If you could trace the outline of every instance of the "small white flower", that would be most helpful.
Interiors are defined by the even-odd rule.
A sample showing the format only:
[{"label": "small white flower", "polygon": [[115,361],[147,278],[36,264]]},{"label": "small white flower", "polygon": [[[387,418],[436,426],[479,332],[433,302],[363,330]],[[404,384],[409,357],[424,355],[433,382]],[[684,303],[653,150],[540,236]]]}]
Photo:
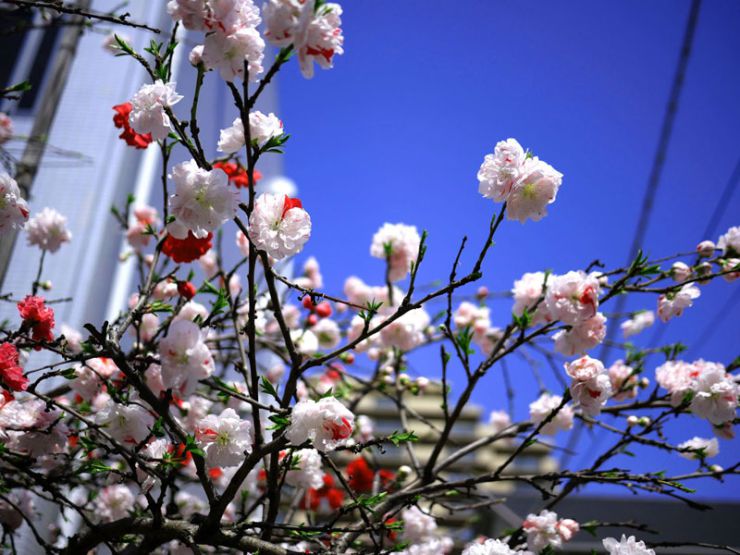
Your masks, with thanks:
[{"label": "small white flower", "polygon": [[179,319],[172,322],[169,328],[167,336],[160,341],[159,351],[162,370],[162,380],[164,387],[173,389],[181,398],[191,394],[197,386],[199,380],[204,379],[211,375],[214,369],[214,364],[211,352],[205,343],[203,334],[198,325],[187,319]]},{"label": "small white flower", "polygon": [[203,448],[208,465],[212,467],[227,467],[239,465],[244,459],[246,453],[251,453],[252,446],[251,424],[249,420],[244,420],[231,408],[227,408],[218,415],[208,415],[197,423],[195,434],[198,442]]},{"label": "small white flower", "polygon": [[258,249],[266,251],[268,255],[278,260],[291,256],[301,251],[311,234],[311,219],[307,212],[303,209],[300,201],[281,194],[264,193],[257,198],[249,223],[249,236],[251,240]]},{"label": "small white flower", "polygon": [[389,279],[393,282],[403,279],[409,272],[419,253],[420,237],[416,227],[403,224],[395,224],[385,223],[373,236],[370,253],[374,257],[387,260],[389,267]]},{"label": "small white flower", "polygon": [[717,438],[706,439],[698,437],[695,437],[678,445],[678,448],[684,451],[680,453],[681,456],[688,459],[700,459],[711,458],[715,456],[719,453],[719,446]]},{"label": "small white flower", "polygon": [[618,541],[614,538],[607,538],[602,541],[604,548],[608,551],[609,555],[655,555],[655,551],[646,547],[645,543],[642,541],[637,541],[635,537],[631,536],[628,538],[623,534],[620,541]]},{"label": "small white flower", "polygon": [[286,438],[295,446],[300,445],[307,441],[311,440],[315,448],[323,452],[330,451],[341,445],[345,444],[352,434],[354,423],[354,415],[334,397],[326,397],[316,402],[309,400],[304,400],[297,403],[293,408],[291,422],[286,430]]}]

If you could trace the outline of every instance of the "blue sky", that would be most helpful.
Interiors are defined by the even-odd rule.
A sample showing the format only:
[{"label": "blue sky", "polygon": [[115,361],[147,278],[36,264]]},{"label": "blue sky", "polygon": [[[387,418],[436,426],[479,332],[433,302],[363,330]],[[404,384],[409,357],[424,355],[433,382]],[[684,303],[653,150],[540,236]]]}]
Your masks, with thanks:
[{"label": "blue sky", "polygon": [[[689,9],[689,1],[551,2],[546,1],[504,2],[486,0],[451,3],[408,0],[401,2],[344,2],[345,55],[337,58],[333,71],[319,71],[311,82],[303,80],[294,62],[279,75],[280,115],[291,138],[285,157],[285,173],[298,183],[301,197],[314,222],[313,236],[300,260],[314,254],[321,263],[328,293],[340,293],[345,278],[352,273],[374,284],[383,282],[383,263],[368,256],[371,235],[386,221],[413,224],[429,232],[429,252],[419,277],[422,284],[445,278],[461,237],[468,234],[474,247],[480,245],[495,205],[477,195],[476,171],[498,140],[513,137],[564,174],[563,185],[548,217],[538,223],[505,222],[485,267],[483,283],[493,290],[506,290],[521,273],[549,268],[556,272],[582,268],[597,257],[611,267],[624,264],[631,243],[655,149]],[[694,249],[740,154],[740,71],[740,2],[717,0],[703,4],[678,115],[644,248],[656,256]],[[721,327],[686,356],[728,362],[738,355],[740,332],[735,309],[726,306],[738,285],[719,282],[704,288],[696,306],[670,325],[663,340],[691,343],[722,310],[729,310]],[[638,460],[617,460],[617,464],[681,472],[693,470],[695,464],[638,449]],[[506,406],[499,370],[486,376],[473,400],[489,409]],[[519,417],[536,393],[531,372],[522,363],[512,363]],[[740,193],[734,194],[713,238],[739,222]],[[709,433],[707,423],[688,418],[689,425],[674,430],[676,442]],[[493,322],[503,326],[510,320],[510,300],[491,301]],[[723,441],[717,463],[726,466],[738,460],[738,443]],[[733,497],[732,489],[716,482],[702,484],[699,495]],[[416,357],[414,366],[438,376],[437,355]],[[628,308],[654,308],[654,297],[641,297]],[[636,343],[647,344],[653,332],[648,330]],[[549,369],[543,374],[556,391]]]}]

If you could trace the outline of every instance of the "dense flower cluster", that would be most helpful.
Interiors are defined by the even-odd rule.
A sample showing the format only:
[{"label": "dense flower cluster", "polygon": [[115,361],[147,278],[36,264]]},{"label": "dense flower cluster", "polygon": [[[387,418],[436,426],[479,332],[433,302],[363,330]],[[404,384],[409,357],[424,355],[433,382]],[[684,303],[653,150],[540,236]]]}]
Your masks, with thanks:
[{"label": "dense flower cluster", "polygon": [[529,513],[522,526],[527,536],[527,544],[529,549],[535,553],[539,553],[547,547],[556,548],[560,548],[563,544],[571,539],[579,530],[579,524],[575,521],[571,519],[559,519],[557,514],[551,511],[543,510],[537,515]]},{"label": "dense flower cluster", "polygon": [[20,315],[23,320],[23,324],[32,331],[32,336],[34,341],[44,341],[48,342],[52,341],[54,337],[52,331],[55,325],[54,312],[52,308],[46,306],[45,301],[42,297],[28,295],[25,299],[17,303],[17,307]]},{"label": "dense flower cluster", "polygon": [[29,382],[19,364],[20,360],[20,356],[15,346],[9,343],[0,343],[0,385],[7,391],[22,391],[26,389]]},{"label": "dense flower cluster", "polygon": [[323,452],[330,451],[341,445],[345,445],[352,433],[354,425],[354,414],[345,407],[335,397],[324,397],[317,402],[310,400],[302,400],[293,407],[291,421],[286,431],[286,438],[295,446],[299,446],[310,440],[315,448]]},{"label": "dense flower cluster", "polygon": [[67,228],[67,219],[54,209],[46,207],[26,222],[25,228],[27,241],[29,245],[36,246],[45,251],[53,253],[57,251],[62,244],[70,242],[72,237],[71,233]]}]

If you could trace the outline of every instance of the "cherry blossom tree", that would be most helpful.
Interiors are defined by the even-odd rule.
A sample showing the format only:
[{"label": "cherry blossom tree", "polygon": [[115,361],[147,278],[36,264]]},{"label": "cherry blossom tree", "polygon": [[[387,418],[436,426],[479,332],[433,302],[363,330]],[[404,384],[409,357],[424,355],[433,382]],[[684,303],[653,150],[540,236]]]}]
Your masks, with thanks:
[{"label": "cherry blossom tree", "polygon": [[[326,71],[343,52],[340,5],[319,0],[269,0],[260,8],[250,0],[171,0],[167,5],[174,24],[202,34],[203,43],[189,53],[198,88],[190,95],[170,79],[176,33],[138,53],[118,34],[109,44],[142,65],[150,78],[133,97],[113,107],[111,134],[121,130],[122,148],[160,149],[166,170],[161,180],[162,214],[139,198],[115,209],[111,225],[119,225],[141,272],[128,306],[111,322],[88,322],[81,331],[55,326],[54,300],[41,296],[44,257],[72,241],[64,216],[51,207],[31,214],[11,174],[0,172],[0,231],[18,229],[42,254],[37,277],[27,290],[9,292],[2,298],[17,305],[21,325],[0,327],[0,466],[0,520],[9,550],[24,523],[47,553],[86,553],[106,549],[114,553],[449,553],[484,554],[543,553],[560,549],[578,533],[596,533],[609,554],[653,554],[662,540],[645,535],[641,523],[622,523],[638,536],[612,538],[601,521],[578,522],[557,511],[562,501],[589,484],[609,484],[690,501],[688,483],[739,474],[740,462],[724,469],[708,462],[733,435],[740,387],[736,374],[740,361],[683,360],[681,344],[657,348],[666,359],[657,366],[647,362],[649,351],[618,342],[621,358],[609,364],[587,354],[604,341],[607,326],[620,326],[626,339],[658,323],[682,316],[716,278],[733,281],[740,275],[740,227],[732,227],[715,242],[703,241],[695,251],[652,259],[640,253],[628,267],[608,269],[592,264],[557,276],[535,266],[511,286],[511,317],[493,321],[482,267],[496,241],[505,241],[506,219],[532,225],[557,208],[557,194],[568,178],[512,138],[499,141],[478,168],[478,192],[492,210],[489,222],[472,222],[442,284],[422,293],[417,281],[427,250],[427,234],[409,223],[382,223],[369,241],[369,254],[384,261],[386,270],[372,286],[349,274],[342,293],[325,292],[319,262],[309,257],[301,275],[284,276],[281,262],[310,247],[311,207],[284,194],[256,193],[262,157],[279,156],[288,145],[287,122],[253,109],[273,77],[295,58],[307,80],[315,77],[315,64]],[[492,411],[489,434],[461,446],[450,441],[472,394],[512,356],[531,351],[565,364],[553,367],[563,388],[530,396],[528,419],[518,421],[505,411]],[[522,484],[542,494],[542,509],[499,538],[474,538],[445,532],[435,519],[440,510],[478,510],[506,500],[486,485]],[[553,437],[569,433],[577,421],[608,436],[610,442],[587,467],[538,471],[519,469],[518,462],[533,445],[554,446]],[[197,123],[197,99],[204,79],[223,79],[234,97],[234,119],[216,144],[203,148]],[[676,476],[612,467],[611,460],[634,444],[649,447],[664,456],[696,460],[696,471]],[[431,394],[439,390],[441,426],[433,426],[434,446],[424,456],[418,451],[409,398]],[[398,411],[398,431],[380,434],[358,407],[371,394],[387,398]],[[489,472],[459,476],[450,469],[465,456],[506,444],[510,453]],[[48,531],[36,528],[34,500],[50,501],[76,529]],[[674,418],[706,420],[706,436],[676,441],[663,430]],[[409,357],[423,349],[439,352],[439,368],[412,379],[408,371]],[[392,445],[405,448],[409,465],[384,469],[374,454]],[[610,316],[609,303],[619,295],[634,295],[645,301],[642,311]],[[215,236],[234,237],[238,259],[231,259],[214,242]],[[34,368],[27,356],[33,350],[52,354],[53,363]],[[168,163],[174,148],[187,154],[188,162]],[[451,387],[449,376],[456,367],[466,380]],[[13,122],[0,117],[0,143]],[[462,253],[474,249],[473,266],[464,267]],[[278,50],[274,60],[266,64],[266,43]],[[175,113],[185,106],[189,121]]]}]

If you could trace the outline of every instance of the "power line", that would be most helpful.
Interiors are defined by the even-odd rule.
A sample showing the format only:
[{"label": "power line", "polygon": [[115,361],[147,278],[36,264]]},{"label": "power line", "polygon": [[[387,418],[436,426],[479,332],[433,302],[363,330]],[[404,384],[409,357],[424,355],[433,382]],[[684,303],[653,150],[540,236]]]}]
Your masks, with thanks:
[{"label": "power line", "polygon": [[[639,218],[627,260],[627,266],[632,262],[643,242],[652,212],[655,197],[660,181],[672,134],[680,97],[691,52],[701,4],[701,0],[692,0],[681,46],[679,57],[665,111],[658,142],[644,196]],[[570,461],[570,454],[578,443],[584,426],[577,424],[569,438],[566,450],[559,461],[562,468]],[[610,351],[617,325],[610,325],[607,329],[607,334],[599,356],[600,360],[605,360]],[[624,313],[626,295],[619,295],[616,299],[614,313]]]}]

